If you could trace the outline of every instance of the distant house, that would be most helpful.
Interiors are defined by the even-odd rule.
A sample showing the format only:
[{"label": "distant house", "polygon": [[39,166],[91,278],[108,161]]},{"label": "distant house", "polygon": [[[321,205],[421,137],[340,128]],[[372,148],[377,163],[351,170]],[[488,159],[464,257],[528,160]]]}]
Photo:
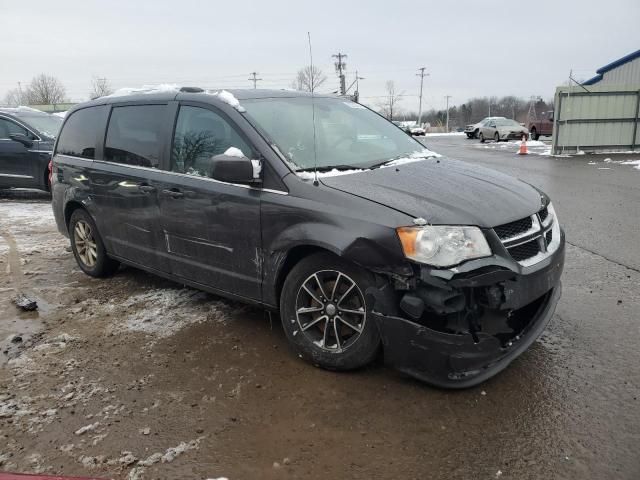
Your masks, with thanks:
[{"label": "distant house", "polygon": [[635,85],[640,84],[640,49],[596,70],[597,75],[583,83],[583,85],[612,86]]}]

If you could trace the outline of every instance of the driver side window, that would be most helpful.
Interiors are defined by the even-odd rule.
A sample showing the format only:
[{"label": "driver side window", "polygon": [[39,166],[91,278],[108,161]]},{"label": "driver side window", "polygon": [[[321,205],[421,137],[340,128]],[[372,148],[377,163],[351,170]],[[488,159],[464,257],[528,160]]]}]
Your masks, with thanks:
[{"label": "driver side window", "polygon": [[11,134],[21,134],[26,136],[30,139],[32,137],[26,129],[15,123],[9,120],[4,118],[0,118],[0,139],[9,139]]},{"label": "driver side window", "polygon": [[238,149],[245,156],[249,158],[252,156],[252,150],[225,117],[205,108],[181,105],[175,130],[171,155],[171,171],[190,175],[210,177],[211,157],[223,154],[232,155],[239,155]]}]

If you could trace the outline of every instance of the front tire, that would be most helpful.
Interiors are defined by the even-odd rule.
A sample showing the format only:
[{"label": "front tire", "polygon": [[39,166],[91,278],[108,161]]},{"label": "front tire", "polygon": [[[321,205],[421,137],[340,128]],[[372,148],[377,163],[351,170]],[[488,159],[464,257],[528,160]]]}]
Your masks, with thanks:
[{"label": "front tire", "polygon": [[485,143],[485,139],[483,134],[481,131],[479,134],[479,139],[481,143]]},{"label": "front tire", "polygon": [[498,143],[500,142],[500,137],[498,132],[496,132],[494,136],[494,140],[497,144]]},{"label": "front tire", "polygon": [[376,285],[372,274],[329,253],[318,253],[304,259],[293,268],[285,280],[280,301],[280,313],[284,331],[291,346],[300,357],[313,364],[329,370],[349,370],[362,367],[370,363],[376,356],[380,347],[380,338],[376,327],[370,315],[370,306],[365,303],[366,288]]},{"label": "front tire", "polygon": [[77,263],[85,274],[95,277],[104,277],[112,275],[119,268],[119,262],[109,257],[108,256],[102,240],[94,221],[87,211],[81,208],[74,211],[69,222],[69,234],[73,253]]}]

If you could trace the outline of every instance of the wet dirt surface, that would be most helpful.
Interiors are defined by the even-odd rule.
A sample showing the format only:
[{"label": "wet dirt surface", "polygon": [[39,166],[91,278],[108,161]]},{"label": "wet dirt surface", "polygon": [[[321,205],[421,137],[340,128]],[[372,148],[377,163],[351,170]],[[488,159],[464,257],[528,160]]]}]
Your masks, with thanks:
[{"label": "wet dirt surface", "polygon": [[[0,366],[0,470],[120,478],[393,478],[634,479],[640,477],[640,352],[637,346],[640,315],[640,272],[578,246],[568,245],[563,295],[552,323],[540,340],[500,375],[478,387],[462,391],[436,390],[377,364],[363,371],[341,374],[324,371],[302,362],[289,351],[277,316],[193,290],[130,268],[122,268],[114,277],[102,280],[87,277],[77,268],[65,238],[56,233],[46,196],[0,191],[0,328],[3,362]],[[10,300],[18,291],[34,297],[42,307],[36,312],[20,313]],[[616,204],[624,216],[637,211],[637,204]],[[568,221],[574,212],[563,205],[558,208]],[[569,241],[587,233],[568,230]],[[603,237],[608,231],[591,229],[589,235]],[[4,340],[18,333],[22,341]]]}]

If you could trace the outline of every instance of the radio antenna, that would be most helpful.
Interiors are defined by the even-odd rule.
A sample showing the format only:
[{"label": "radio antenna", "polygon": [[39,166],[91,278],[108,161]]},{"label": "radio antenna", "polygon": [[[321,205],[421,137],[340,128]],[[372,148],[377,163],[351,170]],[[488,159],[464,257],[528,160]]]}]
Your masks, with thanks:
[{"label": "radio antenna", "polygon": [[311,93],[312,109],[313,140],[314,156],[314,187],[319,185],[318,177],[317,164],[317,155],[316,134],[315,111],[314,90],[315,88],[313,74],[314,76],[313,61],[311,39],[310,32],[306,32],[308,33],[308,39],[310,62],[310,73],[309,71]]}]

